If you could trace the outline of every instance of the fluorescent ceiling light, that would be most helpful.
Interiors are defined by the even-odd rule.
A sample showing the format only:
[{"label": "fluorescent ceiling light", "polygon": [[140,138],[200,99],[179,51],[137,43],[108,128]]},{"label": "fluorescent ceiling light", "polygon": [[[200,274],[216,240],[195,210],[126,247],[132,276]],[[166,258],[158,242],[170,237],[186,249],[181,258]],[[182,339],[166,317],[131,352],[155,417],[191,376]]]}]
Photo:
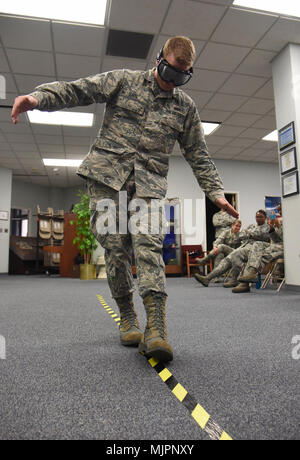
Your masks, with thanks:
[{"label": "fluorescent ceiling light", "polygon": [[274,130],[274,131],[270,133],[261,140],[269,141],[278,142],[278,134],[277,130]]},{"label": "fluorescent ceiling light", "polygon": [[204,130],[204,134],[207,136],[208,136],[214,132],[219,127],[221,123],[211,122],[202,122],[202,125]]},{"label": "fluorescent ceiling light", "polygon": [[34,0],[15,0],[10,2],[2,2],[1,9],[1,13],[13,14],[30,17],[41,18],[91,24],[104,25],[107,0],[85,0],[84,3],[78,2],[73,2],[70,6],[70,2],[58,0],[51,0],[51,2],[45,2]]},{"label": "fluorescent ceiling light", "polygon": [[31,123],[43,124],[56,125],[73,126],[84,127],[89,127],[93,126],[94,119],[94,115],[90,113],[72,112],[65,112],[61,111],[51,112],[45,112],[36,110],[26,112]]},{"label": "fluorescent ceiling light", "polygon": [[71,167],[79,167],[83,160],[62,159],[49,159],[45,158],[47,159],[43,159],[44,165],[47,166],[59,166],[64,167],[62,166]]},{"label": "fluorescent ceiling light", "polygon": [[234,0],[233,5],[238,6],[264,11],[275,13],[282,15],[300,17],[300,4],[299,0]]}]

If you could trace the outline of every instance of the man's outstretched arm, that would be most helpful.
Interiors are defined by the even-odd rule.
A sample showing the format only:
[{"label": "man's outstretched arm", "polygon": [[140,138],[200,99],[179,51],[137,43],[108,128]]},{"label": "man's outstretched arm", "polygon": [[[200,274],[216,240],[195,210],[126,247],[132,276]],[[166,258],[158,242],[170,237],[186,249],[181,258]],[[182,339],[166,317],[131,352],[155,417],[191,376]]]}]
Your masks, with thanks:
[{"label": "man's outstretched arm", "polygon": [[26,112],[26,111],[35,109],[38,105],[38,101],[33,96],[27,95],[22,95],[24,96],[19,96],[15,99],[11,114],[11,117],[14,124],[17,124],[19,119],[19,115],[22,113]]}]

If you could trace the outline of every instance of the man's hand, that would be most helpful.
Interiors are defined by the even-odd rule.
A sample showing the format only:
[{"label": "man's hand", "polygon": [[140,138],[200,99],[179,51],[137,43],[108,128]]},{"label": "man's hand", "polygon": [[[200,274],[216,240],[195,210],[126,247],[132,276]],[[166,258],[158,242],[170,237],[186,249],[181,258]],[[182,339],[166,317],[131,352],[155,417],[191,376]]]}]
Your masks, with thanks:
[{"label": "man's hand", "polygon": [[217,198],[215,203],[219,208],[224,209],[227,213],[235,218],[239,218],[239,214],[228,201],[224,198]]},{"label": "man's hand", "polygon": [[29,110],[32,110],[37,107],[38,103],[37,98],[36,100],[33,96],[25,95],[24,96],[20,96],[15,99],[11,114],[11,117],[14,124],[18,124],[19,116],[20,114]]}]

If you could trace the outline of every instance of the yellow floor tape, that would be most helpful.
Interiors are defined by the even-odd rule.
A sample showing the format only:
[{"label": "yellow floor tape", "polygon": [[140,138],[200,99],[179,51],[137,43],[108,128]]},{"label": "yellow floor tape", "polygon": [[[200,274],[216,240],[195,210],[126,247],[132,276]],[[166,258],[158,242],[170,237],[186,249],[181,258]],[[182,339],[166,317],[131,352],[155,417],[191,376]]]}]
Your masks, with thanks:
[{"label": "yellow floor tape", "polygon": [[[184,405],[191,415],[192,417],[202,430],[207,433],[210,438],[214,440],[233,440],[217,423],[213,421],[210,415],[206,411],[175,378],[169,370],[164,365],[153,358],[148,359],[146,358],[151,367],[155,369],[161,379],[169,388],[174,396]],[[120,318],[115,312],[105,301],[101,295],[97,295],[98,299],[106,311],[107,311],[117,324],[120,324]]]}]

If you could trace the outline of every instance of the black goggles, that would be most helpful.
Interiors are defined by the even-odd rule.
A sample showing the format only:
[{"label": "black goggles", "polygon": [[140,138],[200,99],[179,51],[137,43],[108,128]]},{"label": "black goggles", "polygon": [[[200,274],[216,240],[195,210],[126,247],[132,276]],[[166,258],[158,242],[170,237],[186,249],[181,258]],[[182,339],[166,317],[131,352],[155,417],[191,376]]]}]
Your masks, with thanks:
[{"label": "black goggles", "polygon": [[157,67],[158,73],[161,79],[165,81],[166,82],[173,82],[175,86],[180,86],[184,85],[188,83],[192,77],[193,73],[193,69],[191,66],[191,69],[187,71],[182,71],[177,69],[170,64],[165,59],[161,59]]}]

